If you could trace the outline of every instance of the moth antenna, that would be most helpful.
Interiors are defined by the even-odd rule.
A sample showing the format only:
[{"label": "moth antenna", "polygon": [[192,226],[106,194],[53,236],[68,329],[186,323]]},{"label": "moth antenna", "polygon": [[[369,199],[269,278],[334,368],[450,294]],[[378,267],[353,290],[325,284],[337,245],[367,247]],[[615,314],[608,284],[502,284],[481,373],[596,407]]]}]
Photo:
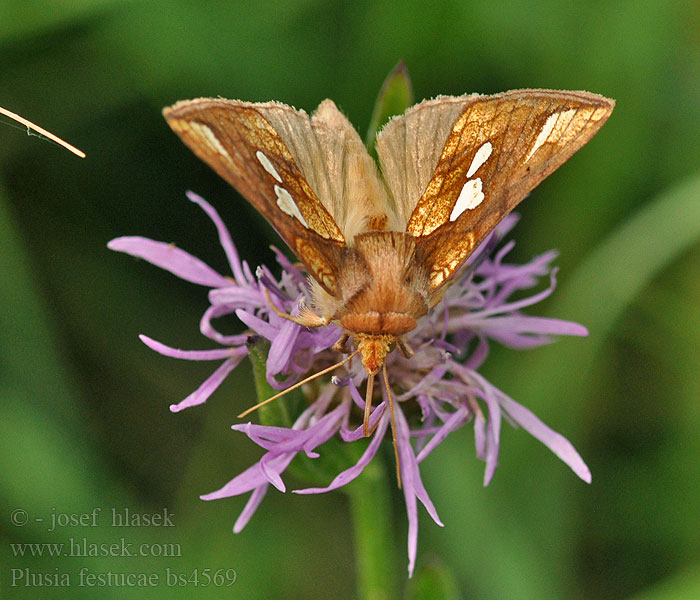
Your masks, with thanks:
[{"label": "moth antenna", "polygon": [[364,409],[363,432],[364,437],[369,437],[371,434],[369,427],[370,414],[372,405],[374,382],[375,375],[370,373],[369,372],[368,377]]},{"label": "moth antenna", "polygon": [[238,419],[243,418],[252,412],[298,388],[306,383],[323,375],[341,366],[346,363],[356,355],[360,351],[358,350],[346,357],[341,361],[322,370],[312,375],[267,399],[251,407],[238,415]]},{"label": "moth antenna", "polygon": [[396,463],[397,482],[400,490],[402,486],[400,460],[396,436],[396,428],[394,411],[393,400],[387,374],[386,364],[383,365],[383,377],[388,396],[390,410],[392,437]]},{"label": "moth antenna", "polygon": [[4,115],[12,119],[28,128],[28,130],[33,130],[41,135],[63,147],[81,158],[85,158],[86,157],[85,153],[53,134],[28,120],[4,108],[0,107],[0,114]]}]

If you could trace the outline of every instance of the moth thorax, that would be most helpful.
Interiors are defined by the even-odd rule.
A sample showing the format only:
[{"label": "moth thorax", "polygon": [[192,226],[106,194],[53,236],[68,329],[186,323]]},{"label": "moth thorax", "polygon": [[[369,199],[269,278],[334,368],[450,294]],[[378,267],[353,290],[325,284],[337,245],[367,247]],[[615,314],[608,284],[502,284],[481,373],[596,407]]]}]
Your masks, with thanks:
[{"label": "moth thorax", "polygon": [[355,340],[360,354],[362,363],[368,374],[372,375],[376,375],[384,364],[386,357],[393,348],[393,346],[396,342],[396,336],[389,334],[364,334],[360,333],[354,335]]}]

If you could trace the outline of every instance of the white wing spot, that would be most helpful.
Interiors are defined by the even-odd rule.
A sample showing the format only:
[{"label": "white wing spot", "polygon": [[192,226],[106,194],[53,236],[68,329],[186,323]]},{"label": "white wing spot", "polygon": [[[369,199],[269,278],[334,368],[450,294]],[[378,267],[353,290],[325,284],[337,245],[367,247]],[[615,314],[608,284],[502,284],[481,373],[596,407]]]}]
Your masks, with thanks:
[{"label": "white wing spot", "polygon": [[195,121],[190,121],[189,126],[202,138],[212,151],[224,157],[229,161],[232,160],[225,148],[216,136],[214,132],[205,124]]},{"label": "white wing spot", "polygon": [[524,162],[527,162],[533,155],[548,139],[555,127],[560,117],[562,117],[566,123],[573,117],[576,112],[576,109],[569,109],[569,110],[552,114],[547,119],[533,145],[525,159]]},{"label": "white wing spot", "polygon": [[262,151],[258,150],[256,153],[256,157],[264,169],[271,175],[279,182],[282,183],[282,178],[269,159]]},{"label": "white wing spot", "polygon": [[449,221],[454,221],[463,213],[467,210],[473,209],[479,206],[485,197],[482,191],[482,181],[480,177],[472,180],[468,180],[464,185],[450,215]]},{"label": "white wing spot", "polygon": [[486,142],[477,151],[467,172],[467,179],[473,176],[478,170],[487,160],[490,156],[492,152],[493,148],[491,142]]},{"label": "white wing spot", "polygon": [[306,229],[309,229],[308,225],[292,197],[286,189],[275,184],[274,190],[277,197],[277,206],[286,214],[297,219]]},{"label": "white wing spot", "polygon": [[445,273],[442,271],[433,271],[430,275],[430,280],[433,287],[437,287],[444,281],[445,277]]}]

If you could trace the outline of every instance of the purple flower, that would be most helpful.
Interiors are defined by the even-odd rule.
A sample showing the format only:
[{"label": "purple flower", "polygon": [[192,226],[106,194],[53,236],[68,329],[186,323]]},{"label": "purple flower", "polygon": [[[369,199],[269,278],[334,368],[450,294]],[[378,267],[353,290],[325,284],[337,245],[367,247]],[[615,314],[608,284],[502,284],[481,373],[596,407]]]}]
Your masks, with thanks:
[{"label": "purple flower", "polygon": [[[590,471],[570,443],[476,372],[488,355],[490,339],[519,350],[549,343],[554,335],[588,335],[585,328],[575,323],[525,315],[521,310],[549,296],[554,289],[556,269],[550,266],[557,253],[548,252],[523,265],[504,262],[515,242],[510,241],[495,252],[496,245],[514,226],[518,217],[508,216],[473,254],[463,274],[447,292],[443,301],[406,338],[416,354],[410,360],[393,351],[385,360],[395,401],[397,447],[409,524],[408,542],[409,574],[413,572],[417,546],[417,501],[421,502],[436,523],[442,525],[421,480],[419,465],[451,432],[473,421],[477,457],[486,462],[484,485],[488,485],[497,466],[502,418],[522,427],[547,446],[583,480],[590,483]],[[265,289],[279,309],[294,315],[308,295],[306,275],[277,250],[276,258],[283,271],[277,279],[267,267],[259,267],[254,275],[246,262],[240,259],[226,227],[215,210],[194,192],[187,196],[207,213],[216,227],[231,269],[231,276],[221,275],[193,256],[173,245],[138,237],[123,237],[110,241],[109,247],[144,259],[188,281],[208,287],[210,305],[199,322],[202,334],[224,347],[206,351],[188,351],[171,348],[142,334],[141,340],[156,352],[176,358],[221,361],[219,366],[201,386],[181,402],[170,407],[173,412],[204,403],[248,352],[246,343],[250,334],[226,335],[216,330],[212,320],[234,312],[251,332],[271,342],[265,371],[270,386],[282,390],[339,358],[331,348],[343,332],[333,325],[310,331],[277,315],[266,300]],[[291,428],[243,423],[232,425],[267,451],[261,460],[203,499],[210,500],[253,492],[233,529],[237,533],[248,523],[271,484],[280,491],[287,490],[281,475],[296,455],[302,452],[313,460],[323,454],[322,444],[337,434],[347,443],[362,439],[363,396],[358,390],[368,375],[358,362],[323,381],[318,395],[298,417]],[[387,391],[381,385],[383,401],[373,409],[369,426],[377,428],[358,462],[338,474],[328,486],[294,490],[301,494],[321,493],[339,488],[356,478],[375,456],[390,424]],[[548,274],[550,282],[546,289],[523,298],[522,291],[532,289]],[[522,299],[510,301],[516,291]]]}]

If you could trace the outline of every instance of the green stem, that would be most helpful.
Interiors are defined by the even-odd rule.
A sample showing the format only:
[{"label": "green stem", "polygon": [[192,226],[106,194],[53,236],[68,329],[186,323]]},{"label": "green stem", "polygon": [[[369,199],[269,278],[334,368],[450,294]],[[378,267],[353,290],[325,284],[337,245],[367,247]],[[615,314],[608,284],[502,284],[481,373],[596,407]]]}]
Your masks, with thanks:
[{"label": "green stem", "polygon": [[345,487],[350,500],[350,511],[353,524],[358,584],[358,599],[363,600],[389,600],[397,597],[396,573],[392,539],[393,540],[391,491],[384,464],[376,458],[365,468],[363,472],[353,483]]}]

